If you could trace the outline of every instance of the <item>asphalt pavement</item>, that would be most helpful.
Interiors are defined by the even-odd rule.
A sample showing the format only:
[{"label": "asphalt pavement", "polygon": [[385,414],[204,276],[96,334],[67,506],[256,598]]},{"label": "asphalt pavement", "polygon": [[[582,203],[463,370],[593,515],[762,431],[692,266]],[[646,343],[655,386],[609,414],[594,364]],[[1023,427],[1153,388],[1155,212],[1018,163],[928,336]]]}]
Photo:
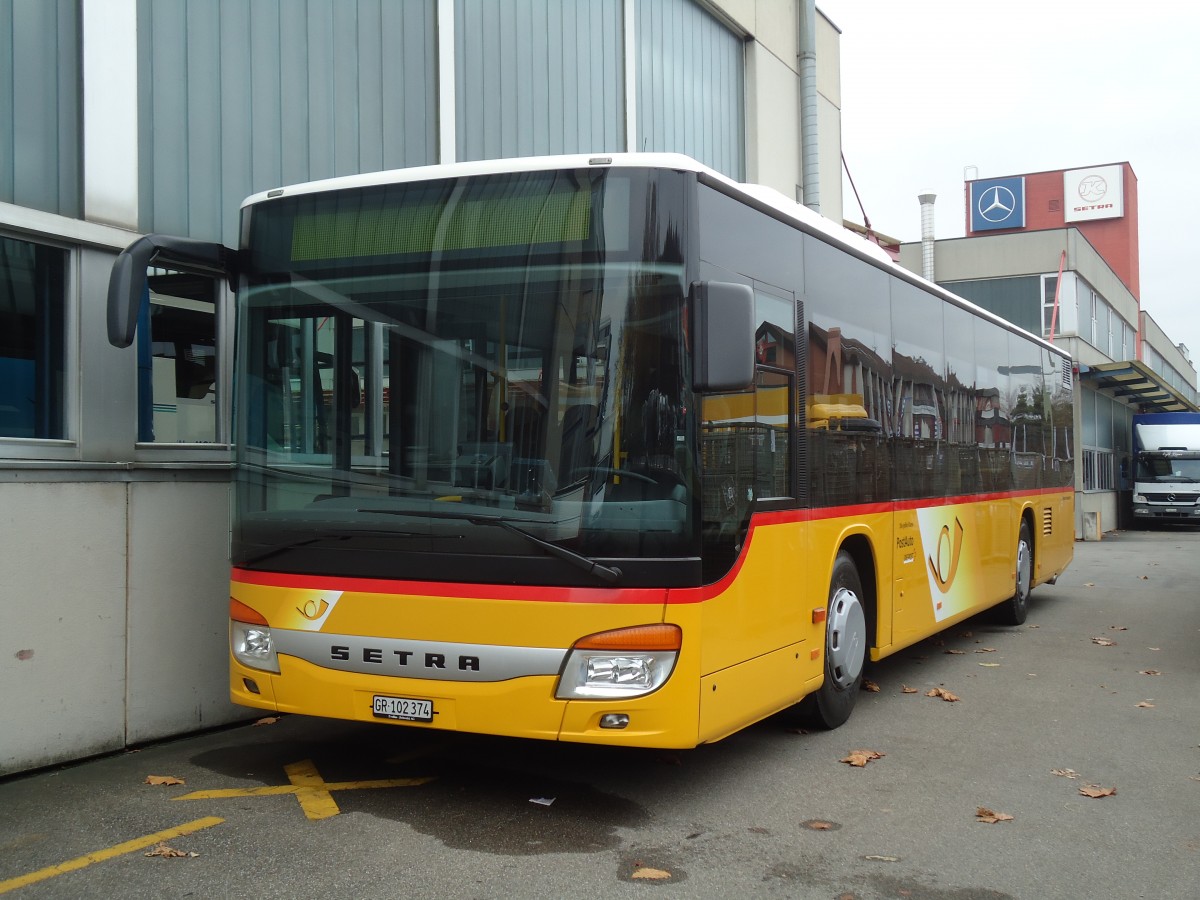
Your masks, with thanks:
[{"label": "asphalt pavement", "polygon": [[496,739],[290,717],[203,734],[0,781],[0,894],[23,898],[130,897],[398,897],[506,898],[671,896],[966,900],[1012,898],[1198,898],[1200,882],[1200,530],[1109,533],[1101,542],[1076,544],[1075,560],[1057,585],[1037,588],[1026,625],[1005,629],[982,615],[873,666],[851,722],[832,732],[807,733],[784,713],[717,744],[688,752],[634,751]]}]

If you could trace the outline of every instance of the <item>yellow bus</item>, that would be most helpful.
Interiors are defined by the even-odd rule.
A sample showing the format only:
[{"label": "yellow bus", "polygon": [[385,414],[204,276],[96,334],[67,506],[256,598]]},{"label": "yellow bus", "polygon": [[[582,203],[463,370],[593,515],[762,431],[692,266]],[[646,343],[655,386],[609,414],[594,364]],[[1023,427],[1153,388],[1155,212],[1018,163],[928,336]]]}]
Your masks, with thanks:
[{"label": "yellow bus", "polygon": [[237,290],[236,473],[230,599],[230,692],[235,703],[273,711],[443,730],[630,746],[686,748],[714,741],[789,706],[824,728],[844,723],[862,686],[863,667],[988,608],[1013,625],[1025,620],[1031,588],[1062,573],[1073,552],[1072,365],[1061,350],[901,269],[877,249],[771,191],[734,182],[682,155],[620,154],[465,163],[356,176],[270,191],[245,201],[240,249],[151,235],[130,246],[115,266],[110,293],[110,339],[130,342],[147,263],[223,269]]}]

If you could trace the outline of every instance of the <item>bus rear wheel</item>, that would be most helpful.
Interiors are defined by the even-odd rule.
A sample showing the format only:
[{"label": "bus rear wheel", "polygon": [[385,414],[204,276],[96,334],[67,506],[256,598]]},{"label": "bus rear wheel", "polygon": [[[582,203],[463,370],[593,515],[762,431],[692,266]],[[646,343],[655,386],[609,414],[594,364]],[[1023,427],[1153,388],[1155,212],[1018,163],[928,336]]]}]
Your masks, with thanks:
[{"label": "bus rear wheel", "polygon": [[850,553],[842,550],[836,558],[830,583],[825,636],[824,681],[820,689],[801,701],[800,714],[807,724],[832,730],[847,721],[855,705],[861,686],[866,655],[867,639],[866,613],[863,607],[861,579]]},{"label": "bus rear wheel", "polygon": [[996,618],[1000,624],[1012,626],[1023,624],[1027,618],[1030,594],[1032,589],[1032,572],[1033,550],[1031,533],[1027,523],[1022,522],[1019,533],[1016,557],[1014,594],[996,608]]}]

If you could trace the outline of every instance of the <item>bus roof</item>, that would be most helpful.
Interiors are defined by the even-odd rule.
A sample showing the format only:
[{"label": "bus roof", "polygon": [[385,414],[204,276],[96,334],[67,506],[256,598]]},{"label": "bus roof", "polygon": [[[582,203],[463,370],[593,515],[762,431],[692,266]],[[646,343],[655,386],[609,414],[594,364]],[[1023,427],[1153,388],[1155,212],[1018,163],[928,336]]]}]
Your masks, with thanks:
[{"label": "bus roof", "polygon": [[660,169],[694,172],[703,180],[733,197],[765,211],[893,274],[1003,327],[1026,337],[1060,355],[1070,358],[1066,351],[998,316],[900,266],[882,248],[770,187],[735,181],[688,156],[676,153],[605,153],[523,157],[450,163],[371,172],[307,182],[256,193],[243,202],[242,209],[279,197],[395,184],[511,173],[594,167]]}]

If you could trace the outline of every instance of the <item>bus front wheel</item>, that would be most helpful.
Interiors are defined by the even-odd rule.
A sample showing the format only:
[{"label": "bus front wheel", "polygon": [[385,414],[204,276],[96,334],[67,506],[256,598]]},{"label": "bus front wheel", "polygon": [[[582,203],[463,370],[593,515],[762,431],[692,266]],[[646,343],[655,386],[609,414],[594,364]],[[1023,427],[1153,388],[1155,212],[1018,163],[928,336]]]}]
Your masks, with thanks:
[{"label": "bus front wheel", "polygon": [[862,602],[861,580],[855,564],[849,553],[843,549],[836,558],[830,584],[825,636],[824,681],[820,689],[801,701],[800,712],[803,719],[809,724],[828,729],[836,728],[849,719],[861,687],[866,654],[867,640],[866,617]]}]

